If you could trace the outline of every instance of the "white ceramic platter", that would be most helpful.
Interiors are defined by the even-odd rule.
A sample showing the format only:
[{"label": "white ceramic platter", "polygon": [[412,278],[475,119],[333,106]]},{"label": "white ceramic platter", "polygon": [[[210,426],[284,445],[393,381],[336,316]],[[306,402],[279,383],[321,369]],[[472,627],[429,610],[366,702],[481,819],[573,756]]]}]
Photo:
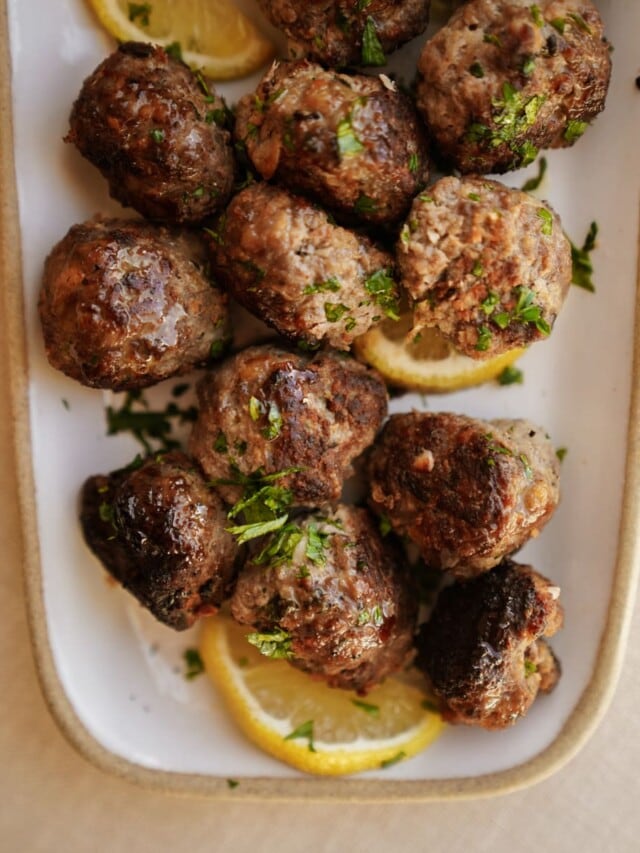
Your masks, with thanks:
[{"label": "white ceramic platter", "polygon": [[[104,407],[109,396],[80,386],[51,369],[45,360],[35,306],[44,257],[71,225],[100,212],[119,213],[98,173],[64,142],[70,108],[84,78],[113,47],[82,0],[8,0],[14,135],[28,361],[27,386],[35,514],[26,520],[29,600],[37,655],[46,694],[61,725],[76,744],[101,765],[151,785],[219,794],[227,793],[226,777],[241,781],[232,796],[421,798],[490,793],[529,782],[550,772],[578,748],[604,710],[616,677],[634,585],[635,523],[635,471],[623,502],[625,469],[635,458],[636,426],[626,439],[632,388],[639,175],[640,94],[633,82],[640,72],[637,43],[640,32],[640,4],[633,0],[602,0],[599,4],[615,49],[613,78],[606,111],[573,149],[548,153],[549,171],[540,192],[560,212],[566,231],[581,244],[592,219],[600,224],[599,246],[594,254],[596,294],[574,288],[549,341],[534,345],[522,360],[525,384],[501,389],[497,384],[444,397],[393,399],[392,412],[420,406],[486,417],[525,417],[545,426],[556,446],[569,448],[562,466],[562,503],[550,525],[520,555],[562,586],[567,626],[552,642],[565,671],[557,691],[537,702],[528,717],[510,730],[499,733],[452,727],[428,750],[415,759],[355,779],[332,782],[306,777],[260,752],[244,739],[204,678],[187,684],[180,671],[182,651],[196,642],[193,633],[177,634],[151,623],[122,591],[105,583],[105,574],[84,544],[77,520],[77,493],[86,476],[125,465],[139,449],[129,437],[107,437]],[[407,79],[424,38],[393,60]],[[256,84],[256,77],[219,88],[231,103]],[[537,170],[534,166],[507,179],[516,187]],[[32,490],[28,465],[22,467],[23,489]],[[21,496],[27,510],[33,491]]]}]

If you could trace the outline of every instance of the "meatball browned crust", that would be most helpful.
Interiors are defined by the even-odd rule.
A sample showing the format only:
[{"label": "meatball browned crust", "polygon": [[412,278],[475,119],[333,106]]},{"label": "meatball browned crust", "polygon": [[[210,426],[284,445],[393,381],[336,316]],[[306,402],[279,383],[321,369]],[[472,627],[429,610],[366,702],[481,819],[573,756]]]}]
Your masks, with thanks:
[{"label": "meatball browned crust", "polygon": [[448,722],[482,726],[489,729],[498,729],[510,726],[526,713],[539,692],[550,692],[560,677],[560,665],[544,638],[552,636],[562,626],[563,610],[559,602],[560,588],[528,566],[505,561],[502,565],[476,578],[454,584],[442,590],[429,620],[422,628],[418,640],[418,665],[424,672]]},{"label": "meatball browned crust", "polygon": [[160,621],[177,630],[187,629],[202,615],[214,612],[230,592],[237,549],[234,539],[225,529],[228,523],[222,500],[208,485],[192,460],[178,450],[162,456],[149,458],[140,467],[92,477],[87,480],[82,490],[81,521],[86,542],[109,572]]},{"label": "meatball browned crust", "polygon": [[275,180],[293,191],[308,195],[346,220],[380,224],[393,223],[405,214],[415,193],[426,181],[428,174],[424,132],[412,104],[389,80],[361,75],[345,76],[302,59],[298,62],[274,64],[263,78],[256,92],[241,98],[237,110],[236,135],[245,144],[249,157],[262,178]]},{"label": "meatball browned crust", "polygon": [[327,517],[308,515],[290,525],[285,539],[272,540],[241,569],[231,603],[232,614],[235,619],[265,634],[264,640],[268,642],[276,635],[280,651],[294,666],[326,680],[330,686],[364,692],[404,666],[412,654],[417,601],[399,551],[381,538],[367,510],[342,505]]},{"label": "meatball browned crust", "polygon": [[590,0],[541,0],[535,5],[526,0],[470,0],[454,13],[448,23],[426,44],[419,62],[418,106],[443,157],[462,172],[503,172],[531,163],[539,149],[573,144],[604,106],[611,70],[610,47],[604,36],[602,19]]},{"label": "meatball browned crust", "polygon": [[52,365],[85,385],[117,391],[143,388],[201,365],[221,350],[229,334],[227,298],[208,278],[206,246],[197,235],[133,220],[96,219],[74,226],[52,250],[46,261],[39,301],[39,309],[47,357]]},{"label": "meatball browned crust", "polygon": [[286,33],[290,55],[294,57],[306,56],[329,66],[366,65],[382,64],[362,42],[366,30],[365,40],[375,35],[384,53],[389,53],[425,30],[429,17],[430,0],[370,0],[364,3],[353,0],[258,0],[260,6],[272,24]]},{"label": "meatball browned crust", "polygon": [[215,122],[225,114],[224,105],[200,75],[196,76],[181,62],[172,58],[161,47],[137,43],[124,43],[86,79],[70,115],[70,129],[66,141],[74,143],[80,152],[99,169],[108,182],[111,195],[125,206],[130,206],[147,218],[174,223],[196,223],[223,207],[232,191],[235,167],[229,132]]},{"label": "meatball browned crust", "polygon": [[216,273],[232,295],[250,311],[287,338],[314,346],[325,342],[339,349],[348,349],[352,341],[386,316],[398,317],[396,285],[393,279],[393,257],[375,246],[369,239],[332,223],[326,213],[302,198],[266,183],[251,185],[235,196],[221,220],[211,244]]},{"label": "meatball browned crust", "polygon": [[424,326],[435,327],[461,352],[473,358],[487,358],[547,337],[564,302],[572,277],[571,247],[556,213],[546,204],[526,193],[486,179],[445,177],[416,198],[398,241],[396,255],[402,283],[415,303],[414,330]]},{"label": "meatball browned crust", "polygon": [[[291,490],[291,504],[312,507],[339,500],[344,479],[352,473],[351,463],[372,442],[387,413],[387,391],[378,374],[348,357],[329,352],[311,356],[294,353],[272,346],[249,347],[203,377],[198,386],[199,414],[190,439],[190,450],[211,479],[238,480],[238,474],[246,477],[259,471],[270,476],[293,467],[300,469],[278,480],[278,486]],[[220,491],[229,503],[235,503],[243,493],[242,486],[220,485]]]},{"label": "meatball browned crust", "polygon": [[483,421],[448,413],[414,413],[392,415],[372,449],[369,462],[370,499],[373,510],[387,518],[396,532],[407,536],[418,545],[427,565],[449,571],[458,577],[466,577],[490,569],[538,533],[550,518],[559,500],[559,463],[550,441],[541,429],[524,420]]}]

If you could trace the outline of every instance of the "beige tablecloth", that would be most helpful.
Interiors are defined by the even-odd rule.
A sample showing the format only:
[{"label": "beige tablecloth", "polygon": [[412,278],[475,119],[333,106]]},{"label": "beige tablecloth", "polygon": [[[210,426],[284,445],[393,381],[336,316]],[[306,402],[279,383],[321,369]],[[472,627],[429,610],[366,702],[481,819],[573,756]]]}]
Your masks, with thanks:
[{"label": "beige tablecloth", "polygon": [[[640,850],[640,609],[636,611],[623,673],[613,704],[593,738],[573,761],[549,780],[525,791],[484,801],[418,805],[255,804],[180,798],[138,789],[89,765],[67,744],[49,715],[38,686],[30,648],[23,597],[15,486],[8,419],[0,420],[0,525],[1,559],[0,678],[3,711],[0,732],[0,850],[4,853],[142,851],[192,853],[214,851],[294,853],[321,851],[363,853],[392,850],[441,851],[544,853],[583,851],[587,853],[625,853]],[[6,360],[0,346],[0,389],[6,389]]]}]

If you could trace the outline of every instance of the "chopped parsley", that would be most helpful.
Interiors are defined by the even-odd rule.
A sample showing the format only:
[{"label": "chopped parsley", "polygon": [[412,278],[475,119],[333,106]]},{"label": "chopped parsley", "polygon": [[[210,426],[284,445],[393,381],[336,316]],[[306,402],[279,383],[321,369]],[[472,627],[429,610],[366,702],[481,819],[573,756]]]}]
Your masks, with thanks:
[{"label": "chopped parsley", "polygon": [[308,748],[310,752],[315,752],[313,740],[314,737],[313,732],[314,725],[313,720],[309,720],[299,726],[283,738],[284,740],[305,739],[308,741]]},{"label": "chopped parsley", "polygon": [[472,269],[472,273],[474,276],[479,278],[483,276],[484,272],[484,268],[480,260],[477,258]]},{"label": "chopped parsley", "polygon": [[596,248],[596,240],[598,232],[598,226],[596,222],[592,222],[584,242],[582,248],[578,248],[571,240],[572,272],[572,283],[590,292],[595,292],[595,287],[593,283],[592,276],[594,271],[592,262],[590,256],[591,252]]},{"label": "chopped parsley", "polygon": [[382,761],[379,766],[383,769],[389,768],[399,762],[406,757],[406,753],[401,750],[397,754],[390,758]]},{"label": "chopped parsley", "polygon": [[520,142],[520,138],[534,124],[540,109],[546,99],[544,95],[535,95],[527,99],[509,82],[504,82],[501,99],[493,99],[492,104],[494,112],[492,117],[494,128],[478,122],[472,122],[465,135],[465,140],[472,142],[487,142],[492,149],[504,144],[517,156],[519,165],[524,166],[533,161],[537,155],[537,149],[527,140]]},{"label": "chopped parsley", "polygon": [[522,73],[526,76],[531,76],[535,69],[535,57],[531,55],[524,56],[523,62],[521,67]]},{"label": "chopped parsley", "polygon": [[473,76],[479,79],[484,78],[485,74],[484,70],[481,64],[476,61],[469,66],[469,73]]},{"label": "chopped parsley", "polygon": [[184,651],[183,656],[186,666],[184,677],[188,680],[192,680],[196,677],[204,672],[204,664],[199,651],[195,648],[189,648]]},{"label": "chopped parsley", "polygon": [[522,191],[527,192],[531,192],[537,190],[540,186],[546,173],[548,167],[548,163],[545,157],[541,157],[538,164],[538,174],[534,177],[527,180],[522,187]]},{"label": "chopped parsley", "polygon": [[542,316],[542,309],[534,301],[534,292],[529,288],[520,285],[513,289],[513,293],[516,298],[516,304],[510,312],[502,311],[492,314],[491,319],[500,329],[504,330],[512,323],[533,324],[541,334],[549,335],[551,330],[550,326]]},{"label": "chopped parsley", "polygon": [[227,778],[226,782],[229,789],[234,789],[240,785],[239,781],[231,778]]},{"label": "chopped parsley", "polygon": [[163,411],[149,411],[148,403],[140,390],[127,392],[123,405],[118,409],[111,406],[106,407],[107,435],[114,435],[128,431],[145,449],[148,454],[158,450],[168,451],[180,447],[180,443],[172,437],[173,423],[183,424],[196,421],[198,411],[194,405],[182,410],[175,402],[169,402]]},{"label": "chopped parsley", "polygon": [[565,30],[566,24],[566,19],[560,17],[552,19],[549,23],[558,32],[563,35]]},{"label": "chopped parsley", "polygon": [[417,173],[419,169],[419,157],[417,153],[413,152],[410,156],[408,164],[409,171],[413,173]]},{"label": "chopped parsley", "polygon": [[351,701],[354,706],[362,710],[366,713],[375,718],[378,718],[380,715],[380,706],[357,699],[352,699]]},{"label": "chopped parsley", "polygon": [[400,315],[400,311],[396,293],[396,285],[388,269],[381,268],[365,279],[365,288],[370,295],[373,296],[375,302],[382,310],[387,317],[393,320],[399,320]]},{"label": "chopped parsley", "polygon": [[525,677],[527,678],[536,673],[538,669],[536,664],[532,660],[525,659],[524,663]]},{"label": "chopped parsley", "polygon": [[569,120],[567,126],[563,135],[566,142],[572,144],[584,134],[588,126],[588,122],[579,120]]},{"label": "chopped parsley", "polygon": [[325,553],[326,545],[329,534],[320,532],[316,524],[310,524],[307,530],[307,541],[305,551],[305,556],[312,562],[317,565],[323,565],[327,562]]},{"label": "chopped parsley", "polygon": [[278,629],[268,632],[261,632],[251,633],[246,636],[247,641],[252,645],[257,648],[260,653],[265,656],[274,659],[289,659],[294,655],[291,646],[292,641],[289,632]]},{"label": "chopped parsley", "polygon": [[382,537],[386,537],[392,530],[392,526],[390,520],[386,515],[382,515],[379,519],[379,531]]},{"label": "chopped parsley", "polygon": [[481,201],[481,198],[479,194],[474,192],[472,192],[467,195],[468,199],[476,203]]},{"label": "chopped parsley", "polygon": [[356,201],[354,205],[354,211],[358,214],[362,215],[371,213],[375,213],[378,209],[378,204],[375,199],[361,193]]},{"label": "chopped parsley", "polygon": [[361,51],[362,64],[366,66],[382,66],[386,64],[386,57],[377,33],[375,23],[372,17],[368,15],[364,28],[362,38],[362,53]]},{"label": "chopped parsley", "polygon": [[571,12],[567,15],[576,25],[580,30],[589,34],[592,34],[592,31],[590,27],[587,23],[582,15],[576,12]]},{"label": "chopped parsley", "polygon": [[263,403],[254,396],[251,396],[249,400],[248,406],[248,410],[251,420],[255,422],[259,420],[262,415],[264,414],[265,410]]},{"label": "chopped parsley", "polygon": [[269,440],[274,440],[280,435],[283,425],[283,419],[278,405],[271,400],[268,405],[267,417],[268,425],[260,431],[265,439]]},{"label": "chopped parsley", "polygon": [[326,318],[330,323],[338,322],[349,310],[348,306],[341,303],[324,302],[324,310]]},{"label": "chopped parsley", "polygon": [[165,47],[165,51],[169,56],[175,60],[179,61],[183,61],[182,53],[182,49],[181,45],[179,41],[174,41]]},{"label": "chopped parsley", "polygon": [[503,47],[500,39],[497,35],[489,33],[485,33],[483,38],[483,42],[491,44],[499,48]]},{"label": "chopped parsley", "polygon": [[553,217],[550,211],[543,207],[537,210],[536,215],[542,220],[541,233],[546,236],[551,236],[553,229]]},{"label": "chopped parsley", "polygon": [[338,124],[336,132],[338,149],[341,158],[345,158],[355,156],[364,150],[364,147],[356,135],[352,125],[351,112],[347,117],[341,120]]},{"label": "chopped parsley", "polygon": [[568,448],[564,447],[558,447],[555,452],[558,459],[561,462],[565,459],[568,452]]},{"label": "chopped parsley", "polygon": [[341,289],[341,285],[339,281],[336,277],[333,276],[322,282],[315,283],[304,288],[303,295],[311,295],[323,292],[336,292]]},{"label": "chopped parsley", "polygon": [[282,527],[275,533],[270,536],[268,542],[260,552],[253,558],[252,562],[257,565],[263,565],[271,567],[275,567],[291,561],[296,548],[303,537],[303,531],[297,524],[290,522]]},{"label": "chopped parsley", "polygon": [[250,540],[281,529],[288,522],[288,512],[293,496],[290,490],[274,484],[280,479],[303,469],[292,467],[270,474],[265,474],[261,468],[249,475],[242,474],[233,462],[231,466],[236,479],[219,479],[212,481],[211,485],[243,485],[243,495],[228,512],[227,517],[232,520],[242,515],[243,523],[225,529],[237,537],[238,544],[243,544]]},{"label": "chopped parsley", "polygon": [[514,384],[522,384],[524,380],[524,374],[520,369],[512,365],[507,365],[497,377],[498,383],[502,386],[508,386]]},{"label": "chopped parsley", "polygon": [[530,7],[531,14],[535,24],[540,28],[542,28],[545,22],[541,12],[540,8],[536,3]]},{"label": "chopped parsley", "polygon": [[128,5],[128,17],[131,22],[136,22],[138,19],[141,26],[148,27],[150,23],[150,14],[152,10],[152,7],[150,3],[130,3]]},{"label": "chopped parsley", "polygon": [[227,439],[223,431],[219,431],[217,436],[214,442],[213,447],[216,452],[222,453],[226,453],[228,450],[228,444]]},{"label": "chopped parsley", "polygon": [[492,338],[492,334],[490,330],[487,326],[483,325],[479,327],[475,350],[480,352],[484,352],[488,350],[491,344]]},{"label": "chopped parsley", "polygon": [[165,138],[165,132],[161,129],[155,128],[150,131],[149,135],[154,142],[158,144],[163,142]]}]

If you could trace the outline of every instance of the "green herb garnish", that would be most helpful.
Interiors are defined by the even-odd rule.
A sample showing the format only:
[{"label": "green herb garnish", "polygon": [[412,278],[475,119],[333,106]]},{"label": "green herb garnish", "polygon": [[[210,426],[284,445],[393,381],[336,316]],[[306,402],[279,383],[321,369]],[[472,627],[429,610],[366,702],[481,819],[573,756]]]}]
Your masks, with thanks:
[{"label": "green herb garnish", "polygon": [[540,28],[542,28],[545,22],[540,9],[538,5],[535,4],[530,7],[531,14],[535,24]]},{"label": "green herb garnish", "polygon": [[[172,437],[173,423],[183,424],[196,421],[198,411],[194,405],[182,410],[175,402],[169,402],[163,411],[151,411],[140,390],[127,392],[123,405],[118,409],[111,406],[106,407],[107,435],[114,435],[128,431],[145,449],[148,454],[158,450],[166,451],[180,447],[180,443]],[[160,446],[154,447],[154,443]]]},{"label": "green herb garnish", "polygon": [[175,60],[179,61],[183,61],[181,45],[179,41],[174,41],[165,47],[165,51],[169,56]]},{"label": "green herb garnish", "polygon": [[572,272],[572,283],[590,292],[595,292],[595,287],[593,283],[592,276],[594,271],[592,262],[590,256],[591,252],[596,248],[596,240],[598,232],[598,226],[596,222],[592,222],[584,242],[582,248],[578,248],[571,240]]},{"label": "green herb garnish", "polygon": [[589,125],[587,121],[573,120],[569,120],[563,136],[567,143],[572,144],[583,135]]},{"label": "green herb garnish", "polygon": [[483,352],[488,350],[491,344],[492,338],[492,334],[489,328],[485,326],[480,326],[476,343],[475,348],[478,351]]},{"label": "green herb garnish", "polygon": [[314,724],[312,720],[309,720],[299,726],[283,738],[284,740],[301,739],[307,739],[309,752],[315,752],[313,741],[313,730]]},{"label": "green herb garnish", "polygon": [[269,632],[257,632],[246,635],[246,638],[249,643],[258,649],[261,654],[272,659],[289,659],[293,656],[291,635],[285,631],[277,629]]},{"label": "green herb garnish", "polygon": [[481,64],[476,61],[469,66],[469,73],[473,76],[479,79],[484,78],[485,74],[484,70]]},{"label": "green herb garnish", "polygon": [[150,3],[128,3],[128,17],[131,22],[134,22],[139,19],[141,26],[147,27],[150,23],[150,14],[152,10],[152,7]]},{"label": "green herb garnish", "polygon": [[165,134],[164,130],[155,128],[150,131],[149,135],[154,142],[158,144],[163,142],[165,138]]},{"label": "green herb garnish", "polygon": [[341,285],[337,278],[332,276],[324,282],[315,283],[304,288],[303,295],[311,295],[323,292],[336,292],[341,289]]},{"label": "green herb garnish", "polygon": [[548,164],[545,157],[541,157],[538,164],[538,175],[527,180],[522,187],[522,191],[527,192],[531,192],[539,188],[543,180],[547,170]]},{"label": "green herb garnish", "polygon": [[364,147],[356,135],[352,126],[351,113],[349,116],[339,122],[336,131],[338,149],[341,158],[345,158],[355,156],[364,150]]},{"label": "green herb garnish", "polygon": [[351,701],[354,706],[362,710],[366,713],[375,718],[378,718],[380,715],[380,706],[357,699],[352,699]]},{"label": "green herb garnish", "polygon": [[524,374],[520,369],[511,365],[504,368],[497,378],[498,383],[502,386],[506,386],[514,384],[522,384],[524,380]]},{"label": "green herb garnish", "polygon": [[390,758],[381,762],[380,767],[383,769],[389,768],[399,762],[406,757],[406,753],[401,750],[397,754]]},{"label": "green herb garnish", "polygon": [[536,211],[536,215],[542,220],[541,233],[546,236],[551,236],[553,229],[553,217],[550,211],[545,208],[540,208]]},{"label": "green herb garnish", "polygon": [[378,209],[378,204],[373,198],[361,193],[356,201],[354,205],[354,211],[358,214],[362,215],[371,213],[375,213]]},{"label": "green herb garnish", "polygon": [[558,459],[561,463],[564,460],[568,452],[568,448],[564,447],[558,447],[555,452]]},{"label": "green herb garnish", "polygon": [[341,303],[324,302],[324,310],[326,318],[329,322],[338,322],[349,310],[348,306]]},{"label": "green herb garnish", "polygon": [[399,320],[400,315],[400,311],[396,293],[396,285],[388,269],[381,268],[365,279],[365,288],[370,295],[373,296],[375,303],[380,306],[386,316],[393,320]]},{"label": "green herb garnish", "polygon": [[377,34],[375,23],[372,17],[368,15],[364,28],[362,38],[362,64],[366,66],[382,66],[386,64],[386,58],[380,41]]},{"label": "green herb garnish", "polygon": [[183,656],[186,666],[186,670],[184,675],[187,680],[191,680],[203,673],[205,669],[203,661],[199,652],[196,648],[189,648],[184,651]]}]

